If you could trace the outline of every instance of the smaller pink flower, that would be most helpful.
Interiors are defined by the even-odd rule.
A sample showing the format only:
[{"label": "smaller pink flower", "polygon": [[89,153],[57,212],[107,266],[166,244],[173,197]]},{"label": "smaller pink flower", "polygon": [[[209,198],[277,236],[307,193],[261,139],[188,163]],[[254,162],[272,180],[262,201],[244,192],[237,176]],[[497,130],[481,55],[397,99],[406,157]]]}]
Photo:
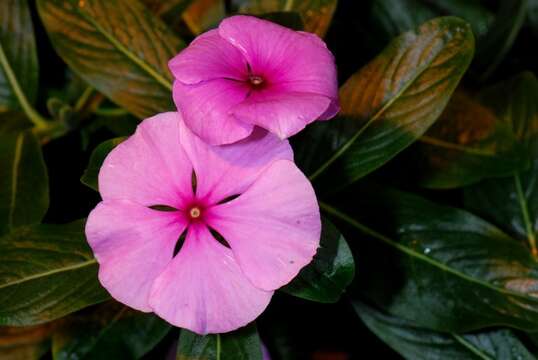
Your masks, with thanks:
[{"label": "smaller pink flower", "polygon": [[[218,147],[209,146],[189,131],[178,113],[163,113],[143,121],[133,136],[116,147],[107,157],[99,173],[99,188],[103,201],[90,213],[86,226],[86,236],[99,264],[99,280],[116,300],[141,311],[155,313],[172,324],[201,334],[227,332],[250,323],[266,308],[275,290],[292,280],[304,266],[311,261],[319,244],[321,222],[316,196],[309,182],[292,161],[292,151],[288,143],[261,129],[255,131],[247,138],[235,144]],[[177,253],[178,238],[185,233],[184,243]],[[167,207],[168,211],[157,210],[158,205]],[[221,235],[227,242],[218,241]]]},{"label": "smaller pink flower", "polygon": [[215,145],[232,143],[247,137],[253,130],[254,126],[262,127],[284,139],[296,134],[312,121],[330,119],[339,111],[336,69],[333,56],[321,39],[313,34],[295,31],[268,21],[249,16],[234,16],[222,21],[218,28],[207,32],[198,37],[184,50],[168,63],[174,77],[173,98],[188,127],[206,142]]}]

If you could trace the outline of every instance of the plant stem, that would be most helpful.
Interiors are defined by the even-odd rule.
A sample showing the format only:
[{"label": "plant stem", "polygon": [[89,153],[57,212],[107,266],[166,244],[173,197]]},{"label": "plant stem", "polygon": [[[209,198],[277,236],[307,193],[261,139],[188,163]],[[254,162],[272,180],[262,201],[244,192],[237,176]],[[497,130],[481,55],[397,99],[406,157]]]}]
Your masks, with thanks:
[{"label": "plant stem", "polygon": [[17,99],[25,114],[36,127],[42,129],[49,127],[49,122],[38,113],[30,104],[26,96],[21,88],[15,75],[9,63],[5,53],[1,44],[0,45],[0,66],[3,69],[9,83]]},{"label": "plant stem", "polygon": [[84,91],[77,101],[74,108],[74,111],[78,113],[82,110],[88,101],[94,90],[91,86],[88,86]]},{"label": "plant stem", "polygon": [[527,202],[523,191],[520,177],[518,172],[514,176],[514,181],[516,189],[518,200],[520,204],[521,210],[529,244],[531,249],[531,252],[534,257],[538,257],[538,250],[536,244],[536,238],[535,234],[529,214]]}]

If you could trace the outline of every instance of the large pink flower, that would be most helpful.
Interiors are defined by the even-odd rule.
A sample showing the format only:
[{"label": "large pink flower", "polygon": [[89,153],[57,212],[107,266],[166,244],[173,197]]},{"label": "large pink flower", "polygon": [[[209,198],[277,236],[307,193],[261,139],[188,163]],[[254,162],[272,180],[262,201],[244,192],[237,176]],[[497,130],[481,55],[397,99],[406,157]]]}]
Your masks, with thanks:
[{"label": "large pink flower", "polygon": [[339,111],[336,71],[334,59],[324,42],[314,34],[294,31],[274,23],[249,16],[234,16],[222,21],[218,29],[208,31],[197,38],[188,47],[170,61],[169,66],[175,78],[173,93],[174,100],[188,127],[206,142],[216,145],[232,143],[248,136],[256,125],[266,129],[284,139],[300,131],[308,124],[318,119],[330,119]]},{"label": "large pink flower", "polygon": [[[254,131],[247,139],[232,145],[213,147],[203,142],[187,128],[178,113],[164,113],[143,121],[133,136],[115,148],[107,157],[99,174],[99,188],[103,201],[90,213],[86,227],[87,238],[100,265],[99,280],[114,298],[136,309],[147,312],[153,311],[172,324],[203,334],[230,331],[251,322],[267,307],[274,290],[289,282],[312,258],[319,244],[320,230],[320,216],[315,194],[309,182],[292,161],[292,151],[287,141],[282,141],[261,129]],[[185,231],[184,242],[176,255],[178,240]]]}]

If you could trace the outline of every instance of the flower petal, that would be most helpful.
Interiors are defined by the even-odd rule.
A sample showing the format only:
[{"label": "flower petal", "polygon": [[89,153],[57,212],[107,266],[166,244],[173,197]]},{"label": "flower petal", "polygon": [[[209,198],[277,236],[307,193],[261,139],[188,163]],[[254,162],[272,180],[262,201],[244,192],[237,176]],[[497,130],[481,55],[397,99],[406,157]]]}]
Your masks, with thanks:
[{"label": "flower petal", "polygon": [[152,310],[148,304],[149,293],[154,280],[162,272],[173,257],[173,253],[177,240],[185,228],[187,223],[179,212],[162,212],[146,208],[135,203],[123,200],[102,201],[90,214],[86,224],[86,236],[99,264],[99,279],[101,283],[115,299],[138,310],[147,312]]},{"label": "flower petal", "polygon": [[191,184],[192,166],[181,146],[179,140],[179,129],[180,117],[178,113],[170,112],[156,115],[142,122],[137,128],[135,134],[112,150],[105,160],[99,174],[99,190],[103,200],[122,199],[127,199],[145,206],[158,205],[166,205],[181,208],[185,200],[192,198]]},{"label": "flower petal", "polygon": [[262,313],[269,303],[273,292],[261,290],[253,286],[243,274],[236,262],[230,250],[216,241],[205,226],[191,226],[182,249],[167,268],[155,281],[150,297],[150,304],[156,314],[176,326],[186,328],[199,334],[228,332],[246,325],[251,322]]},{"label": "flower petal", "polygon": [[287,138],[295,134],[304,129],[306,125],[314,121],[324,114],[329,107],[332,100],[326,96],[310,93],[291,93],[268,91],[261,92],[253,92],[249,98],[236,106],[232,110],[233,115],[242,122],[257,125],[274,133],[281,139]]},{"label": "flower petal", "polygon": [[230,245],[234,255],[245,274],[255,286],[267,290],[274,290],[286,284],[294,278],[302,268],[311,261],[319,245],[321,228],[320,215],[315,193],[309,181],[292,162],[283,160],[274,162],[253,184],[249,189],[235,200],[212,208],[208,218],[210,226],[220,233]]},{"label": "flower petal", "polygon": [[186,124],[192,131],[206,142],[214,145],[229,144],[245,138],[252,132],[254,126],[239,121],[230,114],[229,110],[246,98],[249,90],[245,83],[224,79],[215,79],[195,85],[186,85],[176,80],[173,86],[173,95],[175,103],[182,115]]},{"label": "flower petal", "polygon": [[219,34],[242,52],[251,67],[253,73],[267,78],[273,84],[277,84],[289,92],[304,92],[324,95],[334,100],[338,99],[338,87],[334,57],[320,38],[313,34],[295,31],[271,22],[254,17],[238,15],[223,20],[219,26]]},{"label": "flower petal", "polygon": [[197,197],[205,199],[209,204],[213,204],[230,196],[239,194],[246,190],[259,175],[263,171],[274,161],[282,159],[293,160],[293,152],[288,141],[282,141],[272,134],[257,127],[249,137],[232,145],[210,146],[191,133],[183,123],[181,130],[181,143],[194,167],[197,177]]},{"label": "flower petal", "polygon": [[169,67],[175,78],[185,84],[195,84],[202,81],[220,78],[230,78],[240,80],[245,80],[248,74],[248,69],[246,61],[241,53],[233,46],[228,42],[221,38],[217,30],[211,30],[195,38],[188,47],[183,50],[169,62]]}]

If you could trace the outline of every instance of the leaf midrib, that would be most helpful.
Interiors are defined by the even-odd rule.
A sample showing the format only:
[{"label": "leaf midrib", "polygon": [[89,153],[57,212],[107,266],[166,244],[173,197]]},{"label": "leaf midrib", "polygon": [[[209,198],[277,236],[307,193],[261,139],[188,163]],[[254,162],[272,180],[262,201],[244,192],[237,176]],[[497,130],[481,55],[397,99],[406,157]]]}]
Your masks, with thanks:
[{"label": "leaf midrib", "polygon": [[387,244],[408,255],[423,261],[441,270],[456,276],[467,281],[480,285],[496,292],[538,303],[538,298],[537,298],[503,288],[497,287],[491,284],[478,279],[473,278],[438,261],[415,251],[385,236],[355,220],[349,216],[336,209],[331,206],[320,201],[319,205],[321,209],[354,227],[360,231],[377,239]]},{"label": "leaf midrib", "polygon": [[172,90],[172,84],[155,69],[149,64],[140,59],[138,56],[133,53],[111,34],[107,31],[92,17],[88,15],[82,11],[77,7],[77,13],[87,21],[93,25],[97,31],[103,35],[114,47],[132,61],[144,71],[152,77],[161,85],[167,90],[170,91]]},{"label": "leaf midrib", "polygon": [[311,182],[323,172],[352,146],[355,142],[366,130],[370,125],[384,114],[391,105],[401,97],[431,65],[434,61],[446,48],[444,45],[443,48],[432,57],[424,66],[417,70],[416,75],[411,78],[393,97],[376,112],[373,115],[353,136],[337,150],[334,155],[317,169],[309,178]]},{"label": "leaf midrib", "polygon": [[14,158],[13,163],[12,169],[11,184],[11,192],[10,201],[9,214],[8,227],[11,228],[13,227],[15,209],[17,197],[18,177],[18,170],[20,165],[20,161],[22,152],[22,147],[24,138],[24,134],[20,133],[17,137],[15,148]]},{"label": "leaf midrib", "polygon": [[3,284],[0,284],[0,290],[8,287],[17,285],[44,277],[51,276],[59,273],[71,271],[79,269],[97,263],[95,259],[91,259],[80,263],[75,264],[68,266],[59,268],[35,274]]},{"label": "leaf midrib", "polygon": [[492,358],[485,354],[482,350],[478,349],[475,345],[469,342],[463,337],[457,334],[453,333],[449,334],[461,345],[470,351],[475,355],[484,360],[494,360],[494,358]]}]

